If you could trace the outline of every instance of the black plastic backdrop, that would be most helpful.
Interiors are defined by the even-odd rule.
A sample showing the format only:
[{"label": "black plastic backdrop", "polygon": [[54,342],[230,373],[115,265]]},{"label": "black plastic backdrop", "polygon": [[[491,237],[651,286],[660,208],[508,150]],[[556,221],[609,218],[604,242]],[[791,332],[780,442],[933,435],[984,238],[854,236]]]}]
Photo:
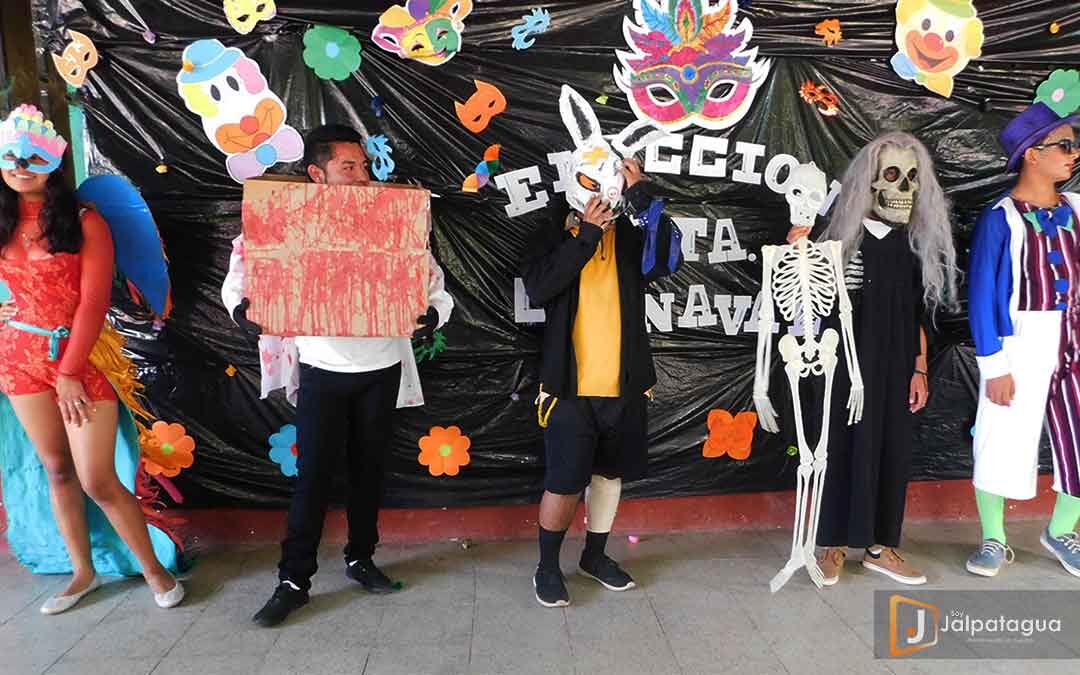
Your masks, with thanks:
[{"label": "black plastic backdrop", "polygon": [[[94,169],[121,171],[138,184],[152,207],[170,257],[176,309],[172,318],[158,330],[136,313],[118,315],[143,371],[151,407],[163,419],[182,423],[197,440],[196,463],[176,480],[190,506],[286,504],[291,483],[268,458],[268,437],[294,415],[280,395],[260,401],[257,352],[227,318],[218,296],[233,238],[239,231],[240,188],[224,172],[224,157],[208,143],[197,117],[185,109],[174,83],[184,46],[199,38],[215,37],[255,58],[289,111],[289,123],[303,131],[325,121],[350,123],[387,136],[393,146],[397,180],[418,179],[435,192],[433,244],[457,307],[445,332],[450,348],[420,368],[427,406],[401,412],[389,467],[387,503],[395,507],[524,502],[538,498],[543,472],[542,440],[534,408],[540,327],[514,323],[513,281],[527,233],[546,216],[543,210],[508,219],[505,194],[489,185],[478,196],[460,193],[460,184],[492,142],[502,144],[502,172],[538,165],[553,203],[562,197],[550,189],[556,175],[545,154],[571,147],[557,112],[558,89],[567,82],[591,99],[606,93],[607,105],[595,105],[606,133],[614,133],[634,119],[624,96],[613,83],[614,50],[626,48],[620,26],[632,9],[629,0],[537,2],[551,12],[551,28],[529,50],[511,50],[511,31],[534,2],[474,0],[461,53],[445,65],[430,68],[379,50],[369,37],[389,1],[278,0],[278,16],[243,37],[227,26],[220,0],[34,0],[35,22],[41,44],[58,49],[65,26],[89,34],[103,57],[77,98],[87,116]],[[746,119],[725,133],[687,128],[682,175],[653,176],[673,215],[705,218],[733,218],[742,246],[749,251],[781,240],[787,228],[787,204],[765,187],[689,176],[686,168],[692,134],[718,135],[767,145],[765,160],[781,152],[814,161],[835,179],[859,148],[884,129],[908,129],[930,146],[952,200],[959,250],[965,252],[976,211],[1009,186],[995,137],[1008,116],[1033,98],[1035,88],[1054,68],[1080,68],[1080,3],[1069,0],[975,0],[988,35],[983,55],[960,75],[951,101],[897,78],[887,63],[894,51],[894,1],[755,0],[739,11],[754,22],[753,46],[775,62]],[[750,410],[756,332],[727,336],[719,326],[652,333],[659,380],[651,413],[650,476],[629,486],[629,496],[664,496],[785,489],[793,484],[795,460],[786,453],[792,431],[773,436],[757,430],[749,461],[702,458],[709,410]],[[942,317],[932,350],[930,405],[916,424],[914,479],[970,477],[970,435],[978,381],[965,316]],[[302,63],[302,34],[314,22],[350,28],[363,42],[363,66],[345,82],[322,81]],[[703,256],[655,289],[675,293],[674,317],[683,313],[689,284],[704,284],[709,294],[757,295],[761,265],[750,260],[709,265]],[[471,462],[457,478],[432,478],[417,462],[417,440],[434,424],[457,424],[472,438]],[[467,100],[475,77],[500,86],[510,106],[480,137],[464,130],[455,117],[453,102]],[[843,100],[839,117],[823,119],[800,99],[797,88],[806,78],[829,85]],[[844,41],[828,49],[814,33],[816,23],[834,17],[842,20]],[[384,115],[376,119],[370,103],[376,94],[383,99]],[[778,406],[787,395],[778,381],[771,390]],[[712,239],[701,236],[697,250],[708,252]],[[148,27],[158,38],[152,45],[141,36]]]}]

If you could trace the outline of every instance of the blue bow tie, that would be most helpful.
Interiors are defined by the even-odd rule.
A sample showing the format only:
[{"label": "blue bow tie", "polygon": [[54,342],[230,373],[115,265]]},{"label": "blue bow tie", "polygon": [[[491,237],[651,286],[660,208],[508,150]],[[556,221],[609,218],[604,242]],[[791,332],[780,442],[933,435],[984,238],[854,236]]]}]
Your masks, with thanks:
[{"label": "blue bow tie", "polygon": [[1059,228],[1072,231],[1073,227],[1073,211],[1071,206],[1067,204],[1051,209],[1039,209],[1025,214],[1038,230],[1046,233],[1048,237],[1053,238],[1057,236]]}]

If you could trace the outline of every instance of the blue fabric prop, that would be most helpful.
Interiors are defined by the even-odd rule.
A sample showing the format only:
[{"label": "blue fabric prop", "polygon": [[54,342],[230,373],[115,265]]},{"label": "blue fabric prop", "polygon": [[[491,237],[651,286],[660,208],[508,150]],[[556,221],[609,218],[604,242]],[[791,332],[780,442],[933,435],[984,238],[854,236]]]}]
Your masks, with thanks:
[{"label": "blue fabric prop", "polygon": [[92,203],[110,226],[116,254],[116,265],[122,276],[142,294],[155,314],[160,317],[165,316],[170,290],[167,265],[159,233],[149,208],[139,192],[127,179],[116,175],[100,175],[88,178],[78,187],[77,196],[80,201]]},{"label": "blue fabric prop", "polygon": [[[646,233],[646,238],[643,249],[641,268],[642,274],[647,274],[654,270],[656,262],[658,227],[664,208],[664,202],[658,198],[654,198],[647,209],[636,217]],[[681,246],[681,234],[678,230],[673,228],[668,253],[667,270],[670,274],[677,268]]]},{"label": "blue fabric prop", "polygon": [[59,360],[60,350],[60,341],[69,337],[70,333],[69,329],[62,326],[51,330],[12,320],[10,320],[5,323],[11,328],[30,333],[47,337],[49,338],[49,350],[48,359],[50,362]]},{"label": "blue fabric prop", "polygon": [[[6,535],[11,550],[18,560],[32,572],[38,574],[66,574],[72,571],[70,559],[52,513],[45,471],[6,396],[0,394],[0,475],[8,524]],[[90,534],[93,563],[98,574],[110,576],[129,576],[141,574],[141,568],[136,558],[120,538],[96,504],[87,498],[86,516]],[[125,488],[134,493],[136,472],[140,453],[137,429],[130,411],[121,403],[114,465],[118,476]],[[148,527],[154,551],[159,561],[173,573],[178,573],[179,552],[174,542],[165,532],[152,525]]]},{"label": "blue fabric prop", "polygon": [[10,290],[10,289],[3,280],[0,280],[0,304],[8,303],[13,300],[13,295]]}]

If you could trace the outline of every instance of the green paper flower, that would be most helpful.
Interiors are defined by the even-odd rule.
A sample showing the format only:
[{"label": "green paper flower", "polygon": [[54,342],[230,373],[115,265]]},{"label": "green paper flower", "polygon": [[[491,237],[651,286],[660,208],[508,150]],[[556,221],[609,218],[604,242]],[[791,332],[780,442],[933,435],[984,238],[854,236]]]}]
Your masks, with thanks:
[{"label": "green paper flower", "polygon": [[1056,70],[1038,87],[1035,102],[1042,102],[1052,109],[1061,117],[1065,117],[1074,113],[1080,108],[1080,73],[1075,70]]},{"label": "green paper flower", "polygon": [[306,30],[303,40],[305,46],[303,57],[305,64],[314,70],[317,76],[323,79],[345,80],[361,66],[361,44],[357,38],[346,30],[332,26],[318,25]]}]

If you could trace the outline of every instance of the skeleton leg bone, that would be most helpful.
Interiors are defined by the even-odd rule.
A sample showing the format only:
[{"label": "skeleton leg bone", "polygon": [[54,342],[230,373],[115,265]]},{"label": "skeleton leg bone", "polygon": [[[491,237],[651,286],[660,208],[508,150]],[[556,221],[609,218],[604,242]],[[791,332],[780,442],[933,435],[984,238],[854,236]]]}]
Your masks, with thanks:
[{"label": "skeleton leg bone", "polygon": [[837,353],[839,337],[834,329],[827,329],[822,335],[819,354],[825,380],[825,388],[823,400],[823,415],[821,431],[814,454],[812,504],[809,529],[805,544],[808,574],[820,588],[823,584],[824,576],[819,567],[814,551],[821,510],[821,503],[827,466],[829,433],[831,421],[831,408],[832,392],[836,367],[838,362]]}]

